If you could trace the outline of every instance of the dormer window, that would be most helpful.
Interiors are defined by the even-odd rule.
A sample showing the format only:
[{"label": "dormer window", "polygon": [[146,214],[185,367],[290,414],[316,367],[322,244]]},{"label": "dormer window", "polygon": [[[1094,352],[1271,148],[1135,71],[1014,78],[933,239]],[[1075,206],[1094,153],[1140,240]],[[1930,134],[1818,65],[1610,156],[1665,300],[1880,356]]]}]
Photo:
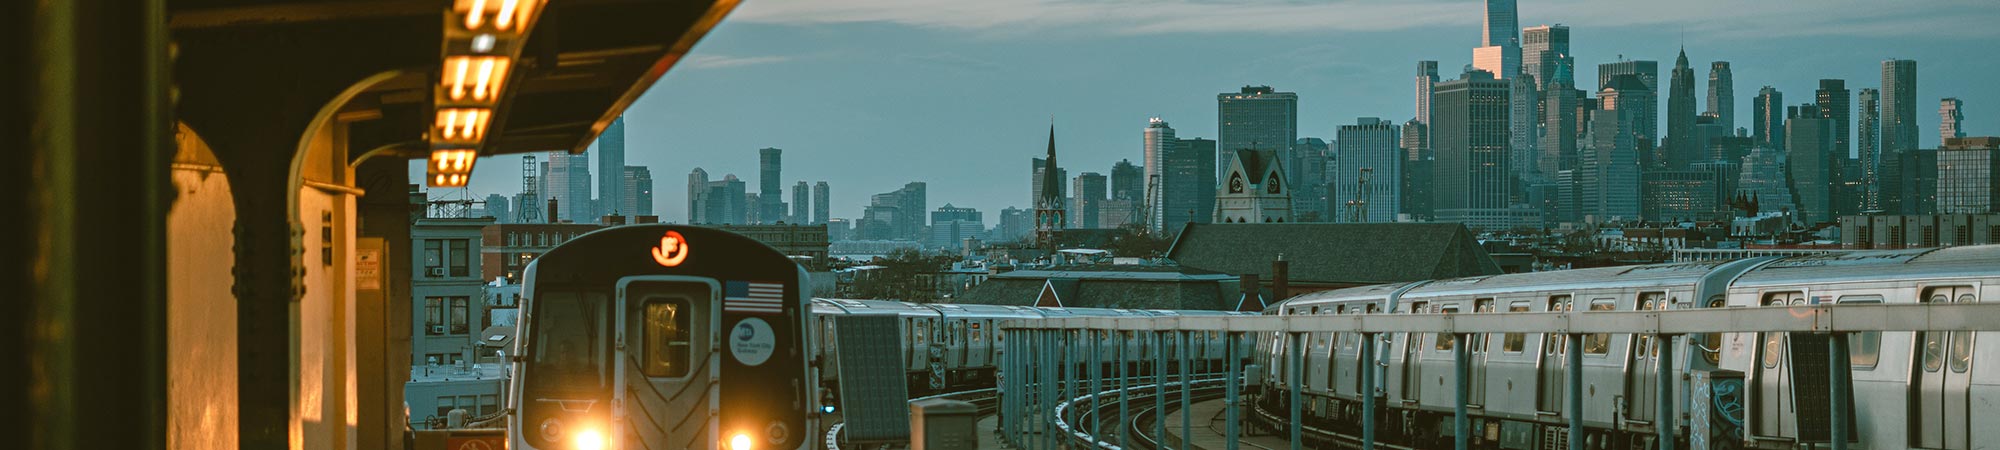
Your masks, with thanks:
[{"label": "dormer window", "polygon": [[1236,194],[1245,192],[1245,184],[1241,172],[1236,172],[1231,174],[1228,186],[1229,193]]},{"label": "dormer window", "polygon": [[1268,194],[1281,194],[1282,184],[1276,172],[1272,172],[1266,179],[1266,190]]}]

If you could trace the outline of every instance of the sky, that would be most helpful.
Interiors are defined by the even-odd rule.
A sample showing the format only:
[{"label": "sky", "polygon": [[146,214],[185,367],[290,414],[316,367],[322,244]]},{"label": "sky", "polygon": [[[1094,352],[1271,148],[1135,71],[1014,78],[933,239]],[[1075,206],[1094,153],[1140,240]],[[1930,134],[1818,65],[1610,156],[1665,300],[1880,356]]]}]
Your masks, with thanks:
[{"label": "sky", "polygon": [[[1072,174],[1105,173],[1121,158],[1141,162],[1141,136],[1149,117],[1162,117],[1183,137],[1216,138],[1216,95],[1251,84],[1299,94],[1299,136],[1331,139],[1338,126],[1369,116],[1401,122],[1413,117],[1416,61],[1437,60],[1443,79],[1456,78],[1478,42],[1483,1],[1401,0],[746,0],[626,112],[627,164],[649,166],[655,179],[655,212],[666,222],[686,221],[686,174],[699,166],[716,179],[733,173],[757,190],[757,148],[783,148],[785,199],[797,181],[830,183],[834,218],[859,217],[871,194],[892,191],[911,181],[927,182],[930,209],[949,204],[980,209],[992,225],[1003,207],[1030,207],[1030,159],[1044,155],[1049,126],[1054,123],[1059,163]],[[1748,127],[1752,100],[1763,85],[1779,89],[1788,105],[1810,102],[1820,78],[1845,79],[1850,91],[1880,87],[1880,62],[1894,57],[1918,61],[1917,117],[1920,147],[1939,146],[1937,101],[1946,96],[1963,100],[1968,136],[2000,135],[2000,59],[1991,47],[2000,38],[2000,3],[1989,0],[1915,1],[1829,0],[1733,1],[1519,0],[1520,26],[1569,25],[1576,80],[1596,80],[1596,65],[1623,59],[1659,61],[1664,91],[1676,51],[1684,46],[1696,75],[1697,111],[1705,110],[1709,61],[1732,62],[1737,127]],[[482,158],[467,190],[434,190],[432,198],[518,193],[518,155]],[[412,161],[413,182],[422,179],[422,161]]]}]

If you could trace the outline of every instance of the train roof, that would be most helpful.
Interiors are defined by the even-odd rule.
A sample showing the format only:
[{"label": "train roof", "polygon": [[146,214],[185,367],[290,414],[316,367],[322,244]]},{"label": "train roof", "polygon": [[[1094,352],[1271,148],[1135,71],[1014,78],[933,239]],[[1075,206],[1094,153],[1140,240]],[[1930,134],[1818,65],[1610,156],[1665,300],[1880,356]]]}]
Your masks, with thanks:
[{"label": "train roof", "polygon": [[2000,276],[2000,244],[1941,248],[1837,252],[1786,257],[1746,273],[1733,284],[1737,287],[1757,287],[1885,280],[1907,280],[1940,278]]}]

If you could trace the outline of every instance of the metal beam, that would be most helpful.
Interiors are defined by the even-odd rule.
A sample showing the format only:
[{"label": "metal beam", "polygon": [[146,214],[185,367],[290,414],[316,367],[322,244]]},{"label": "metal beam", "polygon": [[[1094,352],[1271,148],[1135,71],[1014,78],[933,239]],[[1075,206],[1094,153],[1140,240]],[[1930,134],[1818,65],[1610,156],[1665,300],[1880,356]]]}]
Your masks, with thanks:
[{"label": "metal beam", "polygon": [[1565,365],[1566,399],[1567,407],[1564,413],[1568,415],[1568,440],[1570,450],[1584,450],[1586,433],[1582,403],[1583,389],[1582,357],[1582,334],[1571,333],[1566,336]]},{"label": "metal beam", "polygon": [[1360,366],[1362,385],[1360,392],[1363,398],[1362,418],[1362,450],[1373,450],[1375,445],[1376,417],[1376,392],[1380,381],[1377,376],[1377,359],[1376,355],[1378,334],[1373,333],[1362,333],[1363,339],[1361,347]]},{"label": "metal beam", "polygon": [[1470,379],[1470,334],[1455,334],[1453,345],[1454,361],[1453,365],[1454,381],[1453,441],[1455,450],[1468,450],[1470,443],[1470,425],[1468,408]]}]

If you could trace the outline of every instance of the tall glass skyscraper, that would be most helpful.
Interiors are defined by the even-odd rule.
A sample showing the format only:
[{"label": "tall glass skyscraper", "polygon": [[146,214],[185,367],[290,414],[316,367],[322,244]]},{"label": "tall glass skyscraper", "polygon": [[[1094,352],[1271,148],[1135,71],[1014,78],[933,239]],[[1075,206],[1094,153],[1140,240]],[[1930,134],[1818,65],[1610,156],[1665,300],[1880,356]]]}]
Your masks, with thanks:
[{"label": "tall glass skyscraper", "polygon": [[759,204],[755,206],[758,212],[755,216],[760,223],[774,223],[784,220],[786,214],[784,202],[781,191],[781,182],[782,150],[777,148],[764,148],[759,150],[760,163],[759,184]]},{"label": "tall glass skyscraper", "polygon": [[[1401,211],[1401,189],[1403,154],[1399,147],[1399,131],[1391,121],[1371,117],[1358,119],[1355,124],[1339,126],[1335,142],[1340,156],[1330,177],[1335,190],[1328,200],[1332,221],[1346,223],[1356,222],[1369,223],[1394,222]],[[1360,181],[1365,172],[1367,179],[1365,185]]]},{"label": "tall glass skyscraper", "polygon": [[1432,145],[1436,163],[1433,179],[1435,187],[1433,205],[1440,220],[1448,220],[1452,217],[1469,217],[1481,210],[1505,209],[1509,206],[1514,177],[1508,153],[1510,95],[1512,90],[1509,80],[1496,79],[1483,70],[1464,73],[1460,79],[1441,83],[1437,87],[1432,129]]},{"label": "tall glass skyscraper", "polygon": [[[1220,170],[1225,170],[1226,162],[1233,159],[1235,151],[1241,149],[1271,150],[1277,152],[1281,161],[1292,161],[1292,146],[1298,137],[1297,128],[1298,95],[1290,92],[1278,92],[1268,86],[1246,86],[1236,93],[1222,93],[1217,95],[1218,109],[1218,139],[1217,178],[1222,177]],[[1297,168],[1287,168],[1289,178],[1297,179]]]},{"label": "tall glass skyscraper", "polygon": [[1674,170],[1682,170],[1699,159],[1706,149],[1706,142],[1697,142],[1694,135],[1695,115],[1694,76],[1684,49],[1678,55],[1671,74],[1668,102],[1668,132],[1666,148],[1655,154],[1651,161],[1642,161],[1646,169],[1662,167]]},{"label": "tall glass skyscraper", "polygon": [[621,198],[624,202],[619,209],[620,215],[633,216],[647,216],[654,215],[653,200],[654,183],[648,167],[644,166],[624,166],[621,182]]},{"label": "tall glass skyscraper", "polygon": [[1860,188],[1858,201],[1862,212],[1881,209],[1883,205],[1881,194],[1883,185],[1879,174],[1883,166],[1883,154],[1882,149],[1884,142],[1881,134],[1882,128],[1878,114],[1880,92],[1872,88],[1863,88],[1858,93],[1857,98],[1859,115],[1856,125],[1856,137],[1859,156],[1858,161]]},{"label": "tall glass skyscraper", "polygon": [[621,115],[608,125],[597,141],[598,164],[597,201],[593,216],[620,215],[635,215],[635,211],[620,209],[628,204],[624,198],[625,146],[624,127]]},{"label": "tall glass skyscraper", "polygon": [[541,179],[546,180],[545,195],[557,199],[557,219],[579,223],[594,223],[596,218],[592,197],[592,181],[588,154],[571,154],[566,151],[549,151],[546,173]]},{"label": "tall glass skyscraper", "polygon": [[829,222],[830,218],[830,187],[828,183],[824,181],[817,181],[813,187],[813,224],[825,224]]},{"label": "tall glass skyscraper", "polygon": [[1711,68],[1708,78],[1707,105],[1706,113],[1716,117],[1716,121],[1731,136],[1736,136],[1735,114],[1733,90],[1733,75],[1729,61],[1716,61],[1711,63]]},{"label": "tall glass skyscraper", "polygon": [[1786,106],[1781,92],[1770,86],[1763,86],[1753,101],[1752,135],[1754,146],[1779,150],[1784,150],[1784,125]]}]

